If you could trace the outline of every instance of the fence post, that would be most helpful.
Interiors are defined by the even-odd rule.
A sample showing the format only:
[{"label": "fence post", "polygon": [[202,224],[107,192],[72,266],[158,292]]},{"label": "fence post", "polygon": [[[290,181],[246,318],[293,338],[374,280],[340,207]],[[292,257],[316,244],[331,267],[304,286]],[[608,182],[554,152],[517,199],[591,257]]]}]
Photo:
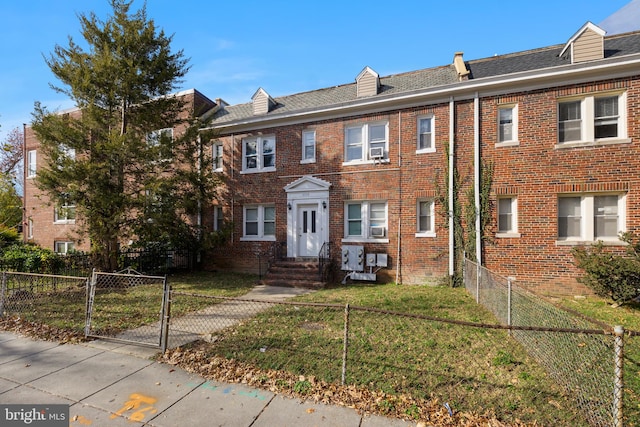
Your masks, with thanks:
[{"label": "fence post", "polygon": [[342,369],[341,380],[341,385],[345,386],[346,376],[347,359],[348,347],[349,325],[349,320],[350,308],[348,302],[345,307],[344,318],[344,328],[343,351]]},{"label": "fence post", "polygon": [[[512,325],[511,318],[512,310],[511,312],[512,306],[512,278],[508,276],[507,281],[507,315],[507,326],[511,326]],[[512,334],[512,330],[508,328],[508,333],[510,337]]]},{"label": "fence post", "polygon": [[5,296],[7,292],[7,286],[6,271],[2,271],[2,277],[0,293],[0,317],[2,317],[4,312]]},{"label": "fence post", "polygon": [[477,261],[476,264],[476,303],[480,303],[480,291],[481,269],[480,265]]},{"label": "fence post", "polygon": [[624,363],[624,328],[621,326],[615,326],[614,330],[615,340],[615,368],[613,414],[614,422],[614,427],[623,427],[623,389],[624,385],[623,381]]},{"label": "fence post", "polygon": [[168,283],[165,275],[164,283],[163,288],[164,290],[163,295],[162,318],[161,337],[160,342],[162,354],[166,352],[168,346],[169,332],[170,312],[172,288]]}]

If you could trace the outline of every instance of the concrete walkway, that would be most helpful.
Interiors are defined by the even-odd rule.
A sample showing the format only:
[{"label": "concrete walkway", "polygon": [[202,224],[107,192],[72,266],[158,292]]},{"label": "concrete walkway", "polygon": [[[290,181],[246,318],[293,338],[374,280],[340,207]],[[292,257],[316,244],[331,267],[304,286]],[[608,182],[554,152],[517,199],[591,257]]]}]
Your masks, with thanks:
[{"label": "concrete walkway", "polygon": [[[289,287],[281,287],[261,285],[255,287],[246,294],[238,298],[244,300],[264,301],[264,304],[230,300],[212,305],[203,309],[183,316],[170,318],[168,348],[174,348],[201,339],[207,340],[214,333],[236,324],[242,320],[255,315],[269,307],[268,302],[278,302],[313,291],[308,289]],[[150,344],[159,344],[160,322],[125,331],[117,335],[117,339]]]},{"label": "concrete walkway", "polygon": [[[359,427],[410,426],[415,424],[378,416],[361,416],[352,409],[289,398],[259,389],[254,389],[238,384],[227,384],[208,380],[174,366],[158,363],[147,358],[157,350],[138,347],[138,355],[131,355],[128,347],[121,344],[97,341],[78,345],[37,341],[7,332],[0,332],[0,404],[45,405],[60,404],[69,406],[69,426],[116,427],[121,426],[180,427],[184,426],[283,427],[314,426]],[[5,411],[0,410],[0,425],[6,425]]]}]

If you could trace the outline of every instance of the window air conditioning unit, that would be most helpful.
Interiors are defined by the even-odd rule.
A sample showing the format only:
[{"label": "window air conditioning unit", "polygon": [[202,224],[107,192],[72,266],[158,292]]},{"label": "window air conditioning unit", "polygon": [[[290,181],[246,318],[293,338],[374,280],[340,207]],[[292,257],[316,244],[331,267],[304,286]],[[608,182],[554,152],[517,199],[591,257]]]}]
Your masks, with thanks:
[{"label": "window air conditioning unit", "polygon": [[370,228],[370,235],[373,237],[384,237],[385,235],[385,227],[383,226],[374,226]]},{"label": "window air conditioning unit", "polygon": [[371,147],[369,153],[370,160],[371,159],[383,159],[384,155],[384,148],[382,147]]}]

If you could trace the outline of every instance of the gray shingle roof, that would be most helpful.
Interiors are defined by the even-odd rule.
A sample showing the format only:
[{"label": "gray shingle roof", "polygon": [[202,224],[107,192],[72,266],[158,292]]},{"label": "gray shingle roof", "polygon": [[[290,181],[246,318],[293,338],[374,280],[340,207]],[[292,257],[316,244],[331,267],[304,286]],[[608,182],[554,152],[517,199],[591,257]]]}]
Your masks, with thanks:
[{"label": "gray shingle roof", "polygon": [[[469,61],[466,64],[470,72],[469,78],[473,80],[516,73],[569,65],[570,57],[559,57],[564,45],[557,45],[548,47]],[[274,98],[276,105],[264,117],[311,111],[355,102],[359,100],[356,95],[356,82],[348,84]],[[380,89],[377,96],[391,96],[408,92],[428,89],[458,83],[458,76],[453,65],[439,66],[380,78]],[[605,58],[613,58],[625,55],[640,53],[640,32],[636,32],[605,38]],[[251,102],[224,107],[213,116],[212,125],[237,122],[246,119],[255,118]]]}]

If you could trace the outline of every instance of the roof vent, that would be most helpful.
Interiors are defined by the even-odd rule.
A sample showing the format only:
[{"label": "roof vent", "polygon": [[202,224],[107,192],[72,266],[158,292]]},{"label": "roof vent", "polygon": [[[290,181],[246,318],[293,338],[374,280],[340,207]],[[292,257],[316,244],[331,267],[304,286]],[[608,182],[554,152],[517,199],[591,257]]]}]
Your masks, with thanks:
[{"label": "roof vent", "polygon": [[265,90],[260,87],[252,97],[253,105],[253,111],[254,115],[259,115],[268,113],[272,108],[275,104],[275,102]]},{"label": "roof vent", "polygon": [[377,94],[380,86],[379,75],[373,70],[367,66],[362,70],[356,78],[357,90],[357,97],[373,96]]},{"label": "roof vent", "polygon": [[576,63],[601,59],[604,59],[604,37],[606,33],[604,30],[590,22],[587,22],[569,40],[560,54],[561,57],[568,53],[570,55],[571,63]]},{"label": "roof vent", "polygon": [[456,52],[454,55],[454,59],[453,64],[456,70],[458,77],[459,81],[468,80],[470,72],[467,68],[465,63],[463,59],[463,52]]}]

